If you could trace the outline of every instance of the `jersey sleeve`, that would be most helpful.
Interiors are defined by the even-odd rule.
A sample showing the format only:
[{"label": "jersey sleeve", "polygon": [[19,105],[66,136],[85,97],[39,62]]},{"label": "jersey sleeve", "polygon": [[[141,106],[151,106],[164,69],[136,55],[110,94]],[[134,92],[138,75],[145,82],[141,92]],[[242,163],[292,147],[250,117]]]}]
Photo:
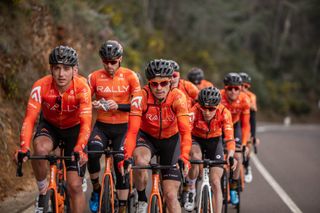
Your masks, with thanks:
[{"label": "jersey sleeve", "polygon": [[181,157],[183,157],[185,159],[189,159],[189,154],[191,149],[192,143],[191,134],[190,121],[189,116],[179,116],[178,118],[177,116],[178,127],[181,137],[180,147]]},{"label": "jersey sleeve", "polygon": [[138,132],[140,128],[141,120],[141,116],[131,115],[129,116],[128,129],[124,145],[124,151],[125,159],[132,157],[134,149],[135,149],[136,145],[136,140]]},{"label": "jersey sleeve", "polygon": [[172,105],[173,109],[175,112],[177,117],[184,116],[189,116],[188,109],[188,107],[186,97],[180,90],[176,89],[177,92],[174,100]]},{"label": "jersey sleeve", "polygon": [[242,112],[240,116],[241,123],[242,139],[242,145],[246,145],[249,139],[250,131],[250,101],[248,96],[244,96],[246,97],[243,100],[243,108]]},{"label": "jersey sleeve", "polygon": [[232,118],[230,111],[226,108],[225,107],[222,113],[222,125],[224,136],[224,141],[226,142],[227,146],[227,150],[235,150],[235,147],[234,132]]},{"label": "jersey sleeve", "polygon": [[91,94],[92,97],[95,92],[96,79],[94,73],[90,73],[92,74],[89,74],[88,79],[88,84],[90,88]]},{"label": "jersey sleeve", "polygon": [[23,122],[21,131],[20,136],[20,144],[21,148],[25,148],[29,149],[34,127],[35,122],[41,109],[41,97],[42,85],[38,82],[36,82],[33,86],[30,94],[26,110],[25,116]]},{"label": "jersey sleeve", "polygon": [[90,89],[88,85],[84,84],[80,90],[78,95],[76,96],[79,98],[80,108],[79,106],[80,113],[79,111],[80,123],[80,129],[76,146],[80,146],[83,150],[86,145],[88,141],[90,134],[91,130],[92,114],[92,107]]}]

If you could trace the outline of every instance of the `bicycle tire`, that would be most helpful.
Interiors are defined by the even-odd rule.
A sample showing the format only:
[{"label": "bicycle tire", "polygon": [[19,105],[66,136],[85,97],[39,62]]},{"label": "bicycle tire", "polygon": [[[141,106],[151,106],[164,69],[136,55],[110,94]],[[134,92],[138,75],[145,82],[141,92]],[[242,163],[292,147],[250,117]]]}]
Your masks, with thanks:
[{"label": "bicycle tire", "polygon": [[210,210],[209,204],[210,206],[209,197],[209,188],[206,186],[204,186],[202,193],[202,198],[201,207],[200,207],[203,213],[211,211]]},{"label": "bicycle tire", "polygon": [[156,213],[161,212],[159,210],[158,201],[158,197],[157,196],[153,196],[152,198],[151,205],[151,213]]},{"label": "bicycle tire", "polygon": [[64,213],[71,213],[70,200],[70,196],[67,189],[66,183],[65,182],[63,186],[64,190]]},{"label": "bicycle tire", "polygon": [[102,194],[101,209],[101,213],[108,213],[112,211],[111,208],[111,204],[113,201],[111,200],[112,196],[111,197],[112,190],[110,190],[110,177],[107,175],[104,180],[104,188],[102,190]]},{"label": "bicycle tire", "polygon": [[242,180],[238,180],[238,185],[237,190],[239,202],[238,203],[236,206],[237,213],[240,213],[240,209],[241,197],[240,193],[241,191],[241,186],[242,188],[241,183],[240,181]]},{"label": "bicycle tire", "polygon": [[47,213],[55,213],[56,211],[56,201],[54,195],[54,191],[55,190],[51,189],[46,193],[45,198],[44,211],[42,212]]}]

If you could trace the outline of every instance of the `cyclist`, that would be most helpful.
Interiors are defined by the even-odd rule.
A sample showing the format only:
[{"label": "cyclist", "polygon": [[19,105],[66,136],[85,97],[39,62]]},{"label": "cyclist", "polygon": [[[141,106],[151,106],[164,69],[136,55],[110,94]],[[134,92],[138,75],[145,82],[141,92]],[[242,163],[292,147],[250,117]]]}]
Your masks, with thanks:
[{"label": "cyclist", "polygon": [[189,72],[187,76],[189,81],[191,82],[198,87],[199,91],[200,90],[207,87],[214,86],[212,83],[204,79],[204,73],[202,69],[197,67],[193,67]]},{"label": "cyclist", "polygon": [[179,71],[180,67],[178,63],[172,60],[169,60],[172,64],[174,71],[173,76],[171,82],[171,88],[177,88],[181,90],[186,96],[188,104],[188,108],[190,111],[193,105],[194,105],[198,95],[199,91],[197,87],[192,83],[189,81],[184,80],[180,78],[180,73]]},{"label": "cyclist", "polygon": [[[215,160],[223,160],[224,153],[222,140],[221,139],[223,133],[225,142],[227,143],[227,151],[228,149],[227,159],[234,156],[235,148],[233,125],[230,111],[220,103],[221,99],[220,91],[214,87],[208,87],[200,90],[198,97],[198,103],[192,108],[191,112],[193,115],[193,124],[192,137],[193,141],[190,156],[191,160],[202,160],[202,156],[204,152],[206,159]],[[220,165],[210,168],[210,182],[213,187],[214,197],[214,212],[218,213],[222,211],[222,198],[221,179],[223,172],[223,165]],[[187,200],[183,207],[188,211],[193,211],[195,204],[196,188],[195,184],[199,173],[199,165],[192,165],[192,166],[186,179],[188,189],[187,196]],[[235,169],[235,163],[232,168]]]},{"label": "cyclist", "polygon": [[[249,90],[251,86],[251,77],[246,73],[243,72],[239,73],[243,81],[242,86],[242,91],[248,95],[250,99],[250,126],[251,138],[250,142],[254,142],[254,145],[258,145],[260,141],[259,138],[256,138],[256,116],[257,108],[256,95],[252,92]],[[244,166],[246,170],[245,173],[245,182],[249,184],[252,180],[252,174],[251,167],[249,163],[250,159],[250,154],[249,154],[246,162],[244,162]],[[249,148],[251,151],[252,147],[252,144],[248,143]]]},{"label": "cyclist", "polygon": [[[191,134],[189,117],[185,95],[177,88],[171,88],[171,80],[173,73],[173,68],[168,60],[156,59],[149,62],[145,70],[145,74],[149,82],[143,89],[140,101],[135,104],[131,103],[132,111],[129,117],[129,124],[125,147],[125,159],[131,161],[133,155],[135,164],[141,166],[148,165],[153,155],[160,156],[160,165],[172,165],[177,163],[180,157],[185,166],[185,175],[189,167],[189,154],[191,146]],[[162,183],[163,195],[169,212],[181,212],[181,208],[177,197],[180,184],[180,173],[178,169],[169,169],[167,170],[162,170]],[[147,198],[145,192],[148,179],[148,173],[144,170],[134,170],[134,182],[138,192],[138,199],[137,212],[147,212]],[[123,162],[118,166],[123,169]]]},{"label": "cyclist", "polygon": [[[44,77],[34,83],[29,99],[20,135],[20,151],[28,155],[30,152],[30,143],[33,132],[34,124],[41,110],[42,114],[33,141],[33,149],[35,155],[48,155],[51,151],[56,149],[60,141],[64,142],[65,156],[71,156],[72,152],[78,152],[80,155],[80,165],[84,165],[87,160],[87,157],[84,151],[90,133],[92,112],[90,89],[87,84],[74,75],[75,69],[78,59],[77,53],[73,48],[66,46],[58,46],[52,50],[49,56],[51,74]],[[82,177],[78,176],[75,162],[66,160],[68,191],[70,195],[72,212],[82,212],[85,208],[85,196],[82,190]],[[45,196],[48,184],[47,177],[47,172],[48,166],[45,160],[31,162],[39,190],[39,194],[36,205],[36,212],[43,212],[44,208]]]},{"label": "cyclist", "polygon": [[[135,72],[127,68],[121,66],[123,51],[123,47],[118,41],[112,40],[108,40],[102,44],[99,52],[104,68],[93,72],[89,75],[88,80],[92,95],[95,95],[96,100],[93,103],[93,107],[97,109],[97,119],[90,137],[88,144],[88,150],[93,151],[103,150],[108,147],[112,147],[116,151],[122,150],[124,139],[127,129],[128,118],[130,110],[130,101],[141,90],[138,77]],[[99,198],[101,187],[99,180],[100,164],[101,155],[93,154],[89,154],[88,167],[93,188],[93,191],[89,203],[91,212],[97,212],[99,205]],[[124,211],[126,207],[129,187],[128,177],[123,177],[119,172],[116,165],[115,173],[116,175],[116,186],[119,203],[120,212]],[[118,154],[114,156],[114,166],[123,158],[123,154]]]},{"label": "cyclist", "polygon": [[[250,125],[249,121],[250,117],[250,101],[248,96],[241,91],[242,80],[239,74],[235,73],[228,73],[224,78],[224,89],[221,90],[221,96],[222,98],[221,103],[231,112],[233,125],[234,129],[234,135],[236,143],[236,148],[241,150],[245,149],[245,153],[248,154],[248,150],[247,143],[249,137],[250,131]],[[230,185],[230,193],[231,203],[235,205],[239,203],[238,193],[237,195],[238,180],[240,176],[240,170],[242,163],[242,153],[235,153],[235,158],[238,162],[237,166],[233,175],[233,180]]]}]

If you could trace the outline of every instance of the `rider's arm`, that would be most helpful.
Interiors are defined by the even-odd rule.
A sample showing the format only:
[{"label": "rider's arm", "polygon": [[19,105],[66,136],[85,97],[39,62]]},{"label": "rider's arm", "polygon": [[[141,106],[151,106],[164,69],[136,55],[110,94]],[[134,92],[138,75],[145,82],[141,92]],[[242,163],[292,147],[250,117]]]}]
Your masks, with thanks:
[{"label": "rider's arm", "polygon": [[26,111],[20,135],[20,144],[21,148],[31,149],[30,148],[30,144],[33,132],[34,124],[36,120],[41,109],[41,85],[37,82],[33,85],[32,89],[28,102]]},{"label": "rider's arm", "polygon": [[88,141],[90,134],[91,129],[92,113],[92,107],[90,89],[86,84],[83,84],[83,87],[79,92],[78,96],[80,104],[79,110],[80,110],[79,116],[80,118],[80,129],[77,142],[76,147],[82,151],[86,145]]},{"label": "rider's arm", "polygon": [[95,73],[91,73],[90,75],[89,73],[88,80],[88,84],[90,88],[91,94],[91,96],[93,96],[95,92],[96,79],[95,78]]},{"label": "rider's arm", "polygon": [[173,108],[176,114],[179,132],[181,136],[180,148],[181,152],[181,157],[186,160],[190,159],[189,158],[189,154],[191,149],[192,144],[191,133],[190,123],[190,119],[187,106],[187,101],[185,96],[179,89],[179,91],[174,102],[173,103]]},{"label": "rider's arm", "polygon": [[226,147],[228,151],[235,151],[235,147],[234,132],[232,120],[232,117],[230,111],[226,108],[224,108],[222,116],[223,120],[223,126],[224,140],[226,143]]},{"label": "rider's arm", "polygon": [[125,159],[132,157],[134,149],[135,149],[136,145],[136,140],[138,132],[140,127],[141,121],[141,116],[133,115],[131,115],[129,116],[128,129],[124,145],[124,151]]},{"label": "rider's arm", "polygon": [[249,97],[246,96],[246,97],[243,102],[243,108],[240,119],[241,119],[241,123],[242,141],[242,145],[246,146],[249,139],[250,133],[250,102]]}]

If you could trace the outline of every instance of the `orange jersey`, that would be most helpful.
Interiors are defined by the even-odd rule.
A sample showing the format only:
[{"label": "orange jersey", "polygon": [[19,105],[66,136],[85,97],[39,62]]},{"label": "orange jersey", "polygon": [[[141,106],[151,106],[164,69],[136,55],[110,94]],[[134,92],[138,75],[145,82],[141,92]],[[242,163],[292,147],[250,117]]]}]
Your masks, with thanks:
[{"label": "orange jersey", "polygon": [[175,88],[170,90],[165,101],[160,104],[156,104],[156,101],[151,92],[147,84],[141,92],[141,99],[137,102],[133,100],[131,107],[130,118],[125,146],[125,155],[128,157],[132,156],[133,151],[136,143],[136,138],[139,128],[148,134],[158,139],[162,139],[169,138],[179,132],[181,136],[181,154],[188,157],[191,147],[191,134],[189,117],[186,98],[184,94],[180,90]]},{"label": "orange jersey", "polygon": [[186,80],[181,79],[180,78],[179,83],[177,88],[181,90],[186,96],[187,100],[188,108],[190,111],[192,107],[197,99],[197,98],[199,91],[197,87],[192,83],[190,81],[186,81]]},{"label": "orange jersey", "polygon": [[199,90],[199,91],[205,88],[209,87],[213,87],[214,85],[210,82],[206,80],[201,80],[200,84],[197,85],[197,87]]},{"label": "orange jersey", "polygon": [[222,104],[231,112],[233,125],[239,121],[241,122],[242,136],[242,142],[245,146],[249,138],[250,130],[250,125],[249,121],[250,117],[250,100],[248,96],[244,93],[240,92],[238,99],[232,102],[229,101],[227,97],[226,91],[223,89],[219,92],[221,92],[221,104]]},{"label": "orange jersey", "polygon": [[227,149],[230,150],[235,150],[234,132],[233,128],[232,117],[230,112],[226,107],[221,104],[218,105],[217,108],[216,112],[214,116],[209,123],[205,121],[201,110],[201,107],[198,102],[192,109],[191,112],[193,116],[193,124],[192,135],[196,136],[197,137],[207,139],[222,136],[222,130],[224,134],[224,141],[227,142]]},{"label": "orange jersey", "polygon": [[90,134],[91,129],[92,109],[90,89],[86,83],[78,77],[74,77],[68,89],[62,94],[60,94],[56,87],[54,80],[51,75],[48,75],[35,82],[30,95],[22,128],[20,136],[21,146],[29,148],[35,122],[41,109],[42,110],[43,118],[55,127],[62,129],[66,129],[80,124],[80,130],[78,138],[77,145],[86,145]]},{"label": "orange jersey", "polygon": [[246,91],[248,92],[244,92],[249,96],[250,100],[250,109],[256,112],[258,110],[257,107],[256,95],[252,92],[250,91]]},{"label": "orange jersey", "polygon": [[[95,94],[97,100],[103,98],[106,100],[114,100],[118,104],[130,104],[131,98],[137,94],[141,90],[139,80],[136,74],[131,70],[126,68],[120,67],[115,73],[113,78],[103,69],[98,70],[94,72],[89,75],[88,80],[92,95]],[[106,111],[99,109],[98,111],[97,120],[104,123],[115,124],[127,123],[128,121],[129,112],[126,112],[118,110],[110,110]]]}]

